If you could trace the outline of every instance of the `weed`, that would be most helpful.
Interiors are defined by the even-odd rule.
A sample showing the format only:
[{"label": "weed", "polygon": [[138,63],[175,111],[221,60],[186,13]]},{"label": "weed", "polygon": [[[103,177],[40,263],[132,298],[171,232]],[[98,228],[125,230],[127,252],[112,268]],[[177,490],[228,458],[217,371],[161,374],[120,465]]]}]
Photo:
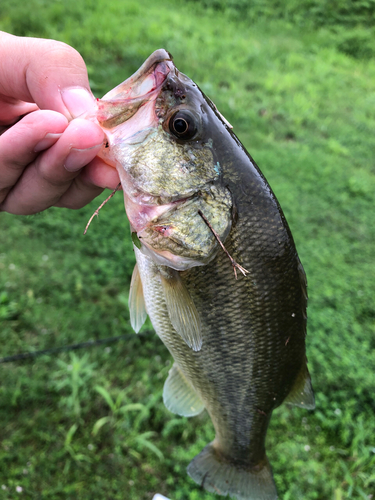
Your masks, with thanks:
[{"label": "weed", "polygon": [[58,391],[66,393],[66,395],[62,396],[60,402],[67,413],[73,414],[75,418],[80,418],[82,407],[82,400],[86,400],[90,387],[89,382],[93,375],[97,364],[89,362],[89,354],[87,353],[80,357],[74,352],[69,354],[69,361],[66,362],[61,359],[57,359],[56,363],[60,368],[54,372],[52,380],[52,387]]},{"label": "weed", "polygon": [[83,454],[76,451],[76,447],[72,443],[74,435],[78,428],[78,424],[73,424],[69,429],[67,433],[64,441],[64,445],[63,452],[69,455],[71,458],[66,460],[63,470],[63,474],[68,475],[72,462],[79,465],[83,462],[91,463],[91,459],[86,455]]},{"label": "weed", "polygon": [[109,424],[112,429],[115,429],[123,425],[123,419],[126,413],[136,411],[144,413],[147,409],[145,405],[138,403],[132,403],[122,404],[126,396],[126,391],[120,392],[115,401],[104,387],[96,386],[95,389],[104,399],[108,405],[111,411],[111,415],[100,418],[95,424],[92,431],[92,435],[96,436],[100,430],[104,425]]}]

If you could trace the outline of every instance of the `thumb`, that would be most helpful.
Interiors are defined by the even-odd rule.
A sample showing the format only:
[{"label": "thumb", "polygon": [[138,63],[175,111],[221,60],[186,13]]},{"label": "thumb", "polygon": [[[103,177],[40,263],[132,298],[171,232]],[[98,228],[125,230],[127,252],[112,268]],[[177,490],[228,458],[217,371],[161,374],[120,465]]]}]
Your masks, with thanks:
[{"label": "thumb", "polygon": [[47,109],[57,111],[65,115],[69,119],[76,117],[89,109],[94,105],[95,99],[90,89],[86,66],[82,57],[77,51],[68,45],[58,41],[32,38],[17,37],[0,31],[0,93],[7,97],[37,104],[40,109]]}]

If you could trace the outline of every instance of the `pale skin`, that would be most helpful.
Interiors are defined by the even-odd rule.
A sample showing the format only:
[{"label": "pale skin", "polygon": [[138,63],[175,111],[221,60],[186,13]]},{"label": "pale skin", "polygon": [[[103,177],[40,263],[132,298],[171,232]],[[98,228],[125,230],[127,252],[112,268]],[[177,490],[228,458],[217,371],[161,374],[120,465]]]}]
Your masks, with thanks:
[{"label": "pale skin", "polygon": [[78,52],[66,44],[52,40],[16,37],[0,31],[0,211],[25,215],[37,213],[53,206],[75,209],[81,208],[101,193],[104,188],[114,189],[120,183],[116,170],[96,157],[106,137],[100,127],[94,123],[79,118],[71,121],[92,106],[95,99],[90,89],[85,62]]}]

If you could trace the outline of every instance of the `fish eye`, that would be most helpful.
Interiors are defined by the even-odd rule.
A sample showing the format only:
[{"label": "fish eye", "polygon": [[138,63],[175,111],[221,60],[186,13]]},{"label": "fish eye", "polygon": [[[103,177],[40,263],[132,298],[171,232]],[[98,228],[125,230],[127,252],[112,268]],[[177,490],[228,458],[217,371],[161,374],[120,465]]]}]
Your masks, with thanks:
[{"label": "fish eye", "polygon": [[180,110],[175,113],[169,120],[169,129],[171,133],[179,139],[188,140],[192,138],[196,135],[197,131],[197,125],[195,116],[187,110]]}]

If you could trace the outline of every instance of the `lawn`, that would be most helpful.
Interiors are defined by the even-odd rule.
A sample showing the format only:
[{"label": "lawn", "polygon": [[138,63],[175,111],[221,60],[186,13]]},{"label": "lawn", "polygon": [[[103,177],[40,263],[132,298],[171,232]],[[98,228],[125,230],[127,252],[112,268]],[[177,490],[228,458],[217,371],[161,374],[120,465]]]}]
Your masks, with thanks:
[{"label": "lawn", "polygon": [[[276,194],[288,220],[308,277],[309,293],[307,351],[318,407],[313,411],[281,407],[275,411],[267,437],[267,447],[280,497],[285,500],[320,500],[375,499],[375,268],[374,264],[375,138],[375,53],[372,2],[335,2],[337,10],[324,10],[325,1],[285,2],[289,8],[277,10],[278,2],[255,1],[253,10],[240,0],[231,0],[227,9],[220,0],[203,2],[71,0],[62,1],[14,0],[0,7],[0,29],[19,35],[47,37],[65,41],[79,50],[87,62],[92,90],[99,97],[133,73],[153,50],[163,47],[172,53],[177,67],[192,78],[216,104],[259,165]],[[173,500],[213,500],[220,497],[205,492],[188,477],[185,470],[190,460],[213,438],[213,428],[207,414],[187,420],[167,412],[162,402],[162,390],[172,359],[147,323],[142,337],[133,334],[129,323],[128,292],[134,257],[121,194],[117,193],[93,222],[86,236],[82,234],[89,217],[108,193],[104,195],[78,212],[54,208],[36,216],[18,217],[0,213],[0,357],[126,334],[125,340],[78,350],[40,356],[31,360],[0,364],[0,498],[148,500],[158,491]]]}]

